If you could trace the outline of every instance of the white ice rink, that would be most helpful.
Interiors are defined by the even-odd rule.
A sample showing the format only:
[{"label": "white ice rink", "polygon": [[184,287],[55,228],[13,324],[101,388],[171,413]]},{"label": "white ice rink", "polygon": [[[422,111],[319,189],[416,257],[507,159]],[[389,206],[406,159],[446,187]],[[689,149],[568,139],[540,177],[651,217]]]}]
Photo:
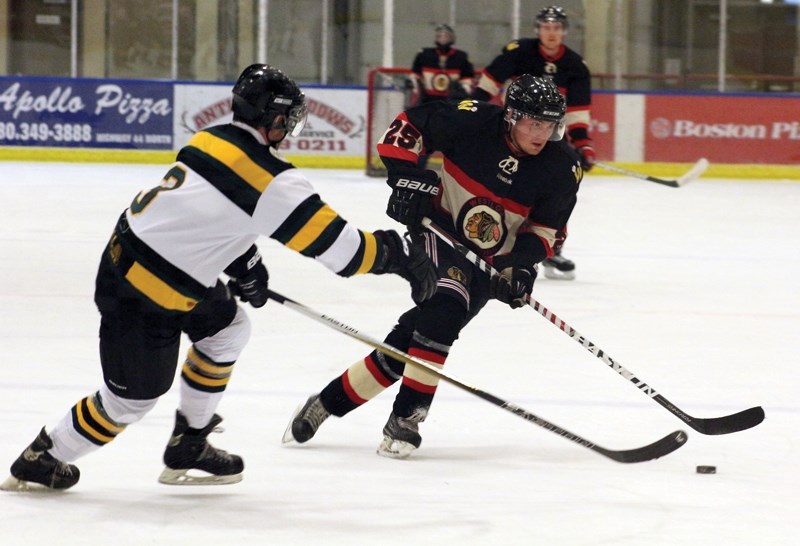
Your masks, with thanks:
[{"label": "white ice rink", "polygon": [[[246,466],[244,482],[232,486],[174,487],[157,484],[163,450],[173,424],[177,384],[142,422],[130,427],[114,443],[78,461],[83,477],[75,488],[60,494],[0,493],[0,545],[332,545],[792,545],[800,543],[800,288],[800,183],[703,179],[678,190],[635,179],[589,175],[583,183],[564,254],[578,263],[576,282],[537,280],[533,296],[688,414],[699,417],[720,416],[761,404],[768,418],[757,428],[721,437],[696,433],[528,307],[513,311],[494,302],[462,333],[444,370],[609,449],[643,446],[679,428],[688,431],[689,443],[665,458],[640,464],[619,464],[444,383],[422,429],[423,445],[409,460],[395,461],[374,454],[396,390],[388,391],[343,419],[330,419],[307,445],[282,446],[280,439],[294,407],[370,350],[365,346],[273,302],[258,311],[248,307],[253,324],[253,339],[238,363],[220,408],[226,430],[211,443],[243,456]],[[166,170],[164,166],[0,163],[0,338],[2,361],[0,388],[0,476],[45,423],[50,427],[79,399],[99,388],[101,377],[97,351],[98,316],[91,298],[96,264],[116,218],[139,190],[154,186]],[[381,340],[409,302],[408,288],[397,276],[340,279],[317,264],[265,239],[260,242],[270,271],[272,288]],[[388,187],[353,171],[305,170],[325,199],[348,219],[367,229],[394,226],[383,214]],[[696,465],[717,465],[717,475],[695,474]]]}]

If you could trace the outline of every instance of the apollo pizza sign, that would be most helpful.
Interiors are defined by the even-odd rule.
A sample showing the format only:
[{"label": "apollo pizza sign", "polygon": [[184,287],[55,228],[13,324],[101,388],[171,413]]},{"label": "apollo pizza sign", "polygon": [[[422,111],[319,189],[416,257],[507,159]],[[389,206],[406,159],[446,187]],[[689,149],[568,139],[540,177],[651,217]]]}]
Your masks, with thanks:
[{"label": "apollo pizza sign", "polygon": [[644,157],[645,161],[690,162],[699,157],[707,157],[711,162],[728,163],[791,164],[800,162],[800,99],[786,96],[772,97],[763,94],[758,96],[682,95],[654,95],[646,97]]}]

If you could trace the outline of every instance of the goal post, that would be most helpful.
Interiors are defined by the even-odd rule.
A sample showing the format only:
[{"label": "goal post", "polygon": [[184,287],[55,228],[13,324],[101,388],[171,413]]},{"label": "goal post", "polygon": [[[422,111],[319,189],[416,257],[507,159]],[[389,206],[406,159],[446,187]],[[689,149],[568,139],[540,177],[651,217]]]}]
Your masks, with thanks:
[{"label": "goal post", "polygon": [[377,141],[385,131],[394,118],[410,104],[413,99],[413,89],[409,84],[412,73],[410,69],[404,68],[395,68],[379,67],[371,70],[368,75],[366,153],[366,175],[376,177],[386,176],[386,170],[377,152]]}]

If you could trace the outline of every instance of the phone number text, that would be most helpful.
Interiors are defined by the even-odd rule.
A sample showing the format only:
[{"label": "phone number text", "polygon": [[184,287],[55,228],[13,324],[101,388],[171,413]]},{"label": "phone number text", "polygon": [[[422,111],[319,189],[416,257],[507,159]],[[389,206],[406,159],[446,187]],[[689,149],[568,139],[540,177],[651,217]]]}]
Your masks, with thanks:
[{"label": "phone number text", "polygon": [[51,124],[42,122],[34,123],[22,122],[18,123],[10,122],[0,122],[0,141],[9,141],[26,142],[30,141],[41,142],[51,141],[60,142],[92,142],[92,127],[88,124],[67,124],[57,123]]},{"label": "phone number text", "polygon": [[287,139],[282,142],[280,147],[281,151],[346,151],[346,142],[343,140],[314,138],[295,138],[293,139]]}]

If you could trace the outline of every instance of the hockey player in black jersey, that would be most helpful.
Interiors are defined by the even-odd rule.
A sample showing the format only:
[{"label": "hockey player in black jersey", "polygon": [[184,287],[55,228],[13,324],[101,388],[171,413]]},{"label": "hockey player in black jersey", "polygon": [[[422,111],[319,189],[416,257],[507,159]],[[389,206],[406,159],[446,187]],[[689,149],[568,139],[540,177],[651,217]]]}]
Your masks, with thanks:
[{"label": "hockey player in black jersey", "polygon": [[[523,306],[536,278],[536,264],[553,255],[566,236],[565,227],[575,205],[583,170],[576,152],[563,141],[565,100],[552,81],[524,74],[510,85],[503,107],[474,100],[434,102],[400,112],[378,143],[378,150],[388,170],[388,184],[393,188],[387,212],[390,217],[406,225],[434,260],[439,276],[435,296],[404,313],[384,342],[441,368],[461,331],[492,297],[515,308]],[[425,419],[437,388],[438,378],[374,351],[331,381],[319,394],[312,395],[291,419],[283,441],[307,442],[330,415],[341,417],[375,397],[386,388],[402,378],[392,412],[384,428],[378,454],[402,459],[420,446],[419,424]],[[421,218],[428,217],[503,273],[493,282],[465,257],[420,226]],[[443,157],[441,175],[415,167],[422,150],[439,150]]]},{"label": "hockey player in black jersey", "polygon": [[[541,10],[536,16],[537,38],[526,38],[515,40],[506,45],[501,53],[484,69],[472,97],[481,100],[488,100],[498,94],[506,81],[526,73],[551,79],[565,96],[567,105],[566,121],[568,142],[579,152],[584,171],[590,171],[596,156],[589,132],[591,99],[591,78],[589,70],[582,56],[562,43],[568,29],[568,19],[564,10],[556,6],[550,6]],[[575,278],[575,264],[559,253],[544,262],[545,274],[548,278],[571,280]]]},{"label": "hockey player in black jersey", "polygon": [[[420,245],[408,244],[394,231],[362,231],[346,221],[320,198],[303,174],[277,154],[277,147],[287,134],[298,135],[306,118],[305,95],[281,70],[259,63],[245,69],[233,88],[233,122],[200,131],[192,137],[158,185],[139,194],[120,217],[101,256],[94,298],[101,315],[100,356],[104,381],[99,390],[79,400],[54,427],[43,429],[11,466],[11,476],[0,487],[6,490],[25,490],[35,483],[50,489],[66,489],[78,483],[80,472],[71,462],[113,441],[127,426],[141,420],[172,385],[178,364],[180,336],[185,332],[192,342],[180,374],[180,402],[174,428],[162,458],[166,466],[158,481],[169,484],[233,483],[240,480],[244,465],[241,457],[213,447],[206,439],[222,420],[215,412],[250,333],[249,319],[232,295],[259,308],[267,302],[268,274],[254,243],[259,235],[267,236],[343,275],[396,273],[411,282],[413,300],[423,302],[435,291],[436,270]],[[227,285],[219,278],[223,271],[229,279]]]},{"label": "hockey player in black jersey", "polygon": [[435,33],[435,47],[421,49],[414,58],[412,66],[412,82],[419,104],[436,100],[468,98],[472,91],[472,85],[475,74],[474,68],[465,51],[453,47],[455,40],[454,30],[446,24],[436,26]]},{"label": "hockey player in black jersey", "polygon": [[[475,74],[473,65],[469,60],[466,52],[453,47],[455,40],[454,30],[449,25],[441,24],[436,27],[435,41],[436,47],[432,48],[424,48],[416,55],[412,65],[412,96],[417,100],[412,100],[407,106],[417,105],[439,100],[468,98],[472,91],[472,86]],[[418,166],[425,169],[428,159],[428,154],[420,154]]]}]

